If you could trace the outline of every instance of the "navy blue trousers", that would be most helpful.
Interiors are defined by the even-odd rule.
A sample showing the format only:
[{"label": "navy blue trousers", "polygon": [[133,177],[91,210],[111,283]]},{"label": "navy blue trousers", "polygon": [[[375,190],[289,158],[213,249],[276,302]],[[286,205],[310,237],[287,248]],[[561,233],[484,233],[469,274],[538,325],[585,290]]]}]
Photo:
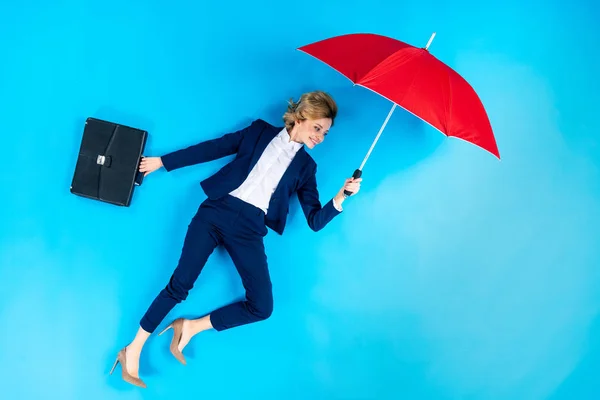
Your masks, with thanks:
[{"label": "navy blue trousers", "polygon": [[189,225],[178,264],[165,288],[156,297],[140,321],[140,325],[145,331],[152,333],[176,304],[186,299],[195,282],[209,257],[217,246],[223,245],[229,254],[240,276],[246,292],[246,300],[236,302],[216,310],[209,315],[214,329],[218,331],[266,319],[271,315],[273,308],[272,288],[263,241],[267,231],[264,212],[250,204],[229,195],[219,200],[204,200]]}]

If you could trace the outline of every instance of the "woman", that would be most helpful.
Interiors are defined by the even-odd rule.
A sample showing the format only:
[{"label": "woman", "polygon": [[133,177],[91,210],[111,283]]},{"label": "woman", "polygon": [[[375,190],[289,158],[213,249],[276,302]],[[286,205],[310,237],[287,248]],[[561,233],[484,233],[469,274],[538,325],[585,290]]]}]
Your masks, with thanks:
[{"label": "woman", "polygon": [[139,169],[147,175],[163,167],[168,171],[236,154],[235,158],[215,174],[200,183],[208,197],[201,205],[189,225],[178,264],[165,288],[158,294],[141,320],[139,329],[133,341],[119,352],[110,374],[120,362],[123,380],[138,386],[147,387],[138,375],[139,359],[144,343],[175,305],[185,300],[208,258],[216,246],[223,245],[232,258],[246,291],[246,300],[227,305],[201,318],[191,320],[179,318],[166,327],[159,335],[172,327],[173,333],[170,350],[181,363],[186,364],[182,351],[196,334],[209,329],[220,331],[241,325],[264,320],[271,315],[273,308],[272,289],[263,242],[268,226],[281,235],[284,231],[291,195],[296,193],[308,223],[315,232],[321,229],[342,212],[342,204],[346,198],[345,190],[355,194],[360,190],[361,179],[347,179],[337,194],[323,206],[320,201],[316,181],[316,163],[305,150],[305,146],[311,149],[323,142],[337,115],[337,105],[329,95],[320,91],[303,94],[298,102],[291,101],[283,118],[286,127],[277,128],[259,119],[242,130],[158,157],[143,158]]}]

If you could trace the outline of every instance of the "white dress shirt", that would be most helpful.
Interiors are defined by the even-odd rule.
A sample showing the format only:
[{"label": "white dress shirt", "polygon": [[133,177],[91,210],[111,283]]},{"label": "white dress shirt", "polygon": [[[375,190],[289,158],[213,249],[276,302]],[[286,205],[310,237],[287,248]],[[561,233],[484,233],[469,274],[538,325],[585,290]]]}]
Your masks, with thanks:
[{"label": "white dress shirt", "polygon": [[[303,144],[292,141],[285,127],[268,145],[244,182],[236,189],[229,194],[251,204],[267,213],[271,197],[289,165],[299,150],[302,148]],[[341,213],[342,209],[334,201],[334,205]]]}]

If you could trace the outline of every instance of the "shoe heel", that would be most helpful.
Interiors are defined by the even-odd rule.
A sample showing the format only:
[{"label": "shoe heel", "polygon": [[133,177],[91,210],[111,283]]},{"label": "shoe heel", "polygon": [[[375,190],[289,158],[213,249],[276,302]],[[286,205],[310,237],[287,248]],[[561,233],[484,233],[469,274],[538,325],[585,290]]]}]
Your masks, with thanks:
[{"label": "shoe heel", "polygon": [[126,367],[127,363],[126,354],[126,348],[125,348],[118,352],[117,358],[110,372],[111,376],[117,364],[121,364],[121,376],[124,381],[139,387],[146,388],[146,384],[139,378],[133,377],[129,374]]},{"label": "shoe heel", "polygon": [[115,361],[115,363],[114,363],[112,368],[109,374],[112,375],[116,367],[119,362],[119,361],[118,357]]},{"label": "shoe heel", "polygon": [[169,329],[172,328],[173,328],[173,324],[172,323],[168,326],[162,331],[157,335],[160,336]]}]

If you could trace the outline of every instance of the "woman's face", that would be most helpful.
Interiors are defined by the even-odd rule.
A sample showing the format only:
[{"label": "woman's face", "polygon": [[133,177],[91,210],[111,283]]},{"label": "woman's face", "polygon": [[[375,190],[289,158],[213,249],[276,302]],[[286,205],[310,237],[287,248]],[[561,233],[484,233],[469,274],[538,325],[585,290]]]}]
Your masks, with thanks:
[{"label": "woman's face", "polygon": [[[301,121],[297,121],[292,131],[292,139],[307,146],[312,149],[319,144],[322,143],[332,124],[331,118],[323,118],[314,120],[307,119]],[[296,131],[294,135],[294,130]]]}]

